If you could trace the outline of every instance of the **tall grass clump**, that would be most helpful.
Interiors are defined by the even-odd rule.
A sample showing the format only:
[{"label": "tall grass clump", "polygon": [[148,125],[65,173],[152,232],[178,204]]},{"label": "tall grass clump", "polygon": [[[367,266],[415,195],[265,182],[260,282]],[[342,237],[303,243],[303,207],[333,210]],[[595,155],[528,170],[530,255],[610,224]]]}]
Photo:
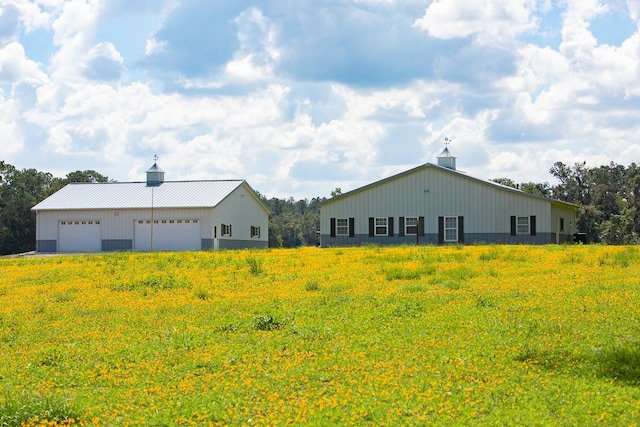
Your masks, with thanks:
[{"label": "tall grass clump", "polygon": [[630,343],[626,345],[618,345],[602,350],[600,356],[601,371],[604,376],[613,378],[634,386],[640,386],[640,343]]},{"label": "tall grass clump", "polygon": [[316,291],[320,290],[320,286],[317,280],[310,280],[306,282],[305,286],[305,290],[308,291]]},{"label": "tall grass clump", "polygon": [[4,401],[0,403],[0,426],[5,427],[38,425],[37,426],[85,424],[82,422],[78,411],[72,407],[68,400],[60,397],[54,397],[49,395],[41,396],[28,396],[14,397],[5,390]]},{"label": "tall grass clump", "polygon": [[263,263],[264,265],[264,259],[251,255],[245,256],[245,260],[249,268],[251,275],[256,276],[263,274],[264,270]]},{"label": "tall grass clump", "polygon": [[254,318],[253,325],[254,329],[264,331],[269,331],[282,329],[284,325],[284,320],[281,320],[269,314],[259,315]]},{"label": "tall grass clump", "polygon": [[424,276],[428,276],[434,274],[436,270],[434,266],[429,265],[418,268],[413,268],[393,267],[389,269],[385,272],[386,279],[389,281],[398,280],[415,280],[420,278]]}]

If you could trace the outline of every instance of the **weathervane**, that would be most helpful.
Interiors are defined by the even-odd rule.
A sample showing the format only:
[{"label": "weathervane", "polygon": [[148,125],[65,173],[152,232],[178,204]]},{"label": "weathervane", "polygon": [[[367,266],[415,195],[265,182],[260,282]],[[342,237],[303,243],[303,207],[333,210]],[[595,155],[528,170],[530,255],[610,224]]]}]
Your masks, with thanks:
[{"label": "weathervane", "polygon": [[453,141],[447,137],[445,137],[444,142],[446,147],[448,147],[448,145]]},{"label": "weathervane", "polygon": [[155,153],[153,159],[154,159],[154,163],[156,163],[159,158]]}]

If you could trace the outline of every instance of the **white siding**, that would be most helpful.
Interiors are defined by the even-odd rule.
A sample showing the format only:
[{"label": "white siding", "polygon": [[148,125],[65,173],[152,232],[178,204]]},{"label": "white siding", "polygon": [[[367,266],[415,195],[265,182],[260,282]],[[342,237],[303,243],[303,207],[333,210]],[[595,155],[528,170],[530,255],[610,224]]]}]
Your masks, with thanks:
[{"label": "white siding", "polygon": [[[241,186],[236,189],[216,207],[213,217],[213,221],[219,226],[222,224],[232,224],[232,236],[222,236],[218,227],[218,237],[223,240],[227,239],[249,241],[253,240],[258,241],[268,242],[268,214],[249,189],[244,186]],[[255,226],[260,227],[260,238],[252,238],[250,234],[251,226]]]},{"label": "white siding", "polygon": [[[337,218],[360,217],[355,226],[355,234],[368,234],[368,222],[362,218],[380,216],[425,216],[425,233],[437,233],[437,216],[449,215],[465,217],[465,233],[510,233],[510,216],[537,216],[537,231],[550,231],[550,202],[505,190],[471,179],[434,168],[426,168],[421,170],[347,196],[341,200],[322,206],[321,234],[329,234],[329,218]],[[397,221],[394,225],[397,234],[398,228]]]}]

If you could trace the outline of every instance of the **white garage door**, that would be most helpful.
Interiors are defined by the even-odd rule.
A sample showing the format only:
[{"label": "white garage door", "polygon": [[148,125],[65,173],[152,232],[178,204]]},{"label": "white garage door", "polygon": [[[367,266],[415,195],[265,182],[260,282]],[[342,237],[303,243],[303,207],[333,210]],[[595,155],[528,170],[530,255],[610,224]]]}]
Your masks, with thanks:
[{"label": "white garage door", "polygon": [[202,246],[201,241],[201,225],[199,219],[163,219],[154,221],[152,229],[150,220],[136,220],[134,228],[134,250],[139,251],[150,251],[153,244],[153,251],[194,250],[200,250]]},{"label": "white garage door", "polygon": [[59,231],[58,252],[98,252],[102,250],[101,233],[101,228],[100,221],[59,221]]}]

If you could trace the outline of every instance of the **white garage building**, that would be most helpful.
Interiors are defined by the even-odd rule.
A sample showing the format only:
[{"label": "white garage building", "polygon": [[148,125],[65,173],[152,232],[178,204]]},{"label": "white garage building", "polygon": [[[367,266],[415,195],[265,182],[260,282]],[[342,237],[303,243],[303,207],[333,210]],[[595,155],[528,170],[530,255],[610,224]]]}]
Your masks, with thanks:
[{"label": "white garage building", "polygon": [[158,251],[257,248],[266,248],[268,244],[268,221],[269,211],[245,180],[164,181],[164,172],[155,163],[147,172],[147,182],[75,183],[69,184],[32,208],[36,213],[36,251],[41,252],[90,252],[131,250],[138,251]]}]

